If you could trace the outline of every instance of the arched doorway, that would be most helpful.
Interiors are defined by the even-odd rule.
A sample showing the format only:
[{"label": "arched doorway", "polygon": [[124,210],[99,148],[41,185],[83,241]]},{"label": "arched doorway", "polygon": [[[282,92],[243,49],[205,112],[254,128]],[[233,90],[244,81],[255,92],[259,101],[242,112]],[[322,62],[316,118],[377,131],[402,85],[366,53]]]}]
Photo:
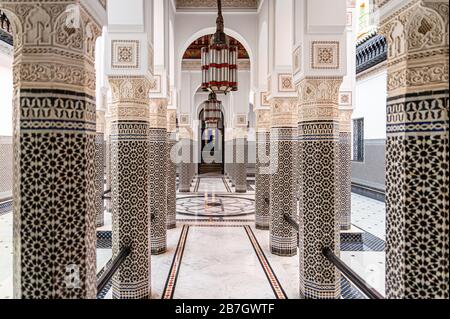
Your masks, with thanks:
[{"label": "arched doorway", "polygon": [[221,111],[221,119],[215,129],[208,129],[204,120],[204,109],[202,109],[199,114],[199,145],[201,152],[201,158],[198,164],[198,170],[199,174],[224,174],[225,144],[225,134],[224,115]]}]

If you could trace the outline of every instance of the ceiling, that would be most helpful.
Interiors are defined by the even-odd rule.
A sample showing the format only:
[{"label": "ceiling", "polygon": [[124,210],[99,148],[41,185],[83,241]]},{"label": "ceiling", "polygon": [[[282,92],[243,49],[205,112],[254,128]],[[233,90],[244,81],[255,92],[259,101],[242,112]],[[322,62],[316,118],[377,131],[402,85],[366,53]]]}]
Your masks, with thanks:
[{"label": "ceiling", "polygon": [[[213,9],[217,8],[217,0],[175,0],[177,9]],[[237,9],[254,10],[258,9],[258,7],[260,0],[222,0],[222,6],[224,10],[231,9]]]},{"label": "ceiling", "polygon": [[[207,46],[208,46],[211,35],[207,35],[202,37],[201,37],[193,42],[188,48],[185,52],[183,58],[184,59],[188,60],[201,59],[201,48]],[[238,47],[238,59],[249,59],[248,53],[244,47],[240,42],[233,38],[229,36],[230,45]]]}]

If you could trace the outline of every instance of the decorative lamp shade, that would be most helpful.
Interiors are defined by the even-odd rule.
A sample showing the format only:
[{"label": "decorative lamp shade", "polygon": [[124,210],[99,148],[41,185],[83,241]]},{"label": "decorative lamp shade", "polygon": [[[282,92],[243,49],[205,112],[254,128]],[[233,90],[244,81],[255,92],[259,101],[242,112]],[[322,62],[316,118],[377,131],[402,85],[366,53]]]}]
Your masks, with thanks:
[{"label": "decorative lamp shade", "polygon": [[206,128],[217,128],[218,124],[221,119],[221,109],[222,105],[221,101],[218,101],[215,93],[211,93],[208,100],[204,102],[204,119],[206,126]]},{"label": "decorative lamp shade", "polygon": [[202,89],[205,91],[209,91],[218,94],[226,94],[229,92],[238,90],[237,69],[237,64],[238,52],[237,47],[229,45],[229,38],[224,32],[224,27],[220,1],[218,1],[219,15],[217,19],[217,32],[211,37],[209,46],[202,48],[201,52],[202,70]]}]

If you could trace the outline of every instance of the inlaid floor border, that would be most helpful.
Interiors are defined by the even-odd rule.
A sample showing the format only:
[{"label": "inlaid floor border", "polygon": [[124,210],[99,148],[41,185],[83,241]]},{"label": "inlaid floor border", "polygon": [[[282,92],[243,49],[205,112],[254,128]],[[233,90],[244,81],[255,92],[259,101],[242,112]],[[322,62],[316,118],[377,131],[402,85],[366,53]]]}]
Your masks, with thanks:
[{"label": "inlaid floor border", "polygon": [[193,191],[193,193],[197,193],[200,185],[201,177],[197,177],[195,185]]},{"label": "inlaid floor border", "polygon": [[173,299],[174,294],[180,268],[182,260],[184,253],[185,247],[190,226],[184,225],[180,235],[179,241],[175,252],[169,272],[161,299]]},{"label": "inlaid floor border", "polygon": [[277,299],[288,299],[287,295],[281,285],[281,284],[273,270],[266,256],[259,243],[250,226],[246,225],[245,224],[244,228],[252,245],[253,248],[264,271],[272,289]]},{"label": "inlaid floor border", "polygon": [[222,181],[224,184],[227,191],[227,193],[232,193],[232,191],[227,182],[225,178],[226,177],[222,177]]},{"label": "inlaid floor border", "polygon": [[5,201],[0,203],[0,216],[5,215],[9,213],[12,213],[13,209],[13,200],[7,200]]},{"label": "inlaid floor border", "polygon": [[234,225],[214,224],[210,225],[204,224],[196,224],[192,225],[184,225],[178,243],[172,262],[161,299],[173,299],[175,291],[179,273],[181,266],[188,235],[190,227],[211,228],[243,228],[246,233],[263,270],[276,298],[279,299],[288,299],[288,298],[270,264],[257,239],[249,225]]}]

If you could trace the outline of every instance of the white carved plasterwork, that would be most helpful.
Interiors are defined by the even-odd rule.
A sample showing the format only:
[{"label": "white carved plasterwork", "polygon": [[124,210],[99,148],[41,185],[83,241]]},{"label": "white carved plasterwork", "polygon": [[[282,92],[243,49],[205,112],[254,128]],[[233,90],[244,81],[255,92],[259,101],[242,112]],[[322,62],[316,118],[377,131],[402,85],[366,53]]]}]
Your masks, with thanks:
[{"label": "white carved plasterwork", "polygon": [[245,114],[236,114],[235,117],[235,126],[238,127],[247,127],[248,123],[247,119],[247,115]]},{"label": "white carved plasterwork", "polygon": [[167,130],[169,133],[173,133],[177,131],[176,123],[177,117],[177,110],[175,109],[168,109],[167,112]]},{"label": "white carved plasterwork", "polygon": [[351,109],[340,109],[339,112],[339,131],[343,133],[350,133],[352,130],[352,118],[353,110]]},{"label": "white carved plasterwork", "polygon": [[270,109],[257,109],[255,110],[256,120],[256,127],[258,131],[265,131],[265,132],[269,131],[270,127]]},{"label": "white carved plasterwork", "polygon": [[278,91],[281,92],[295,92],[295,89],[292,76],[291,74],[278,74]]},{"label": "white carved plasterwork", "polygon": [[2,1],[1,6],[2,10],[6,12],[13,28],[14,46],[14,51],[22,57],[21,62],[15,64],[13,74],[15,87],[20,82],[21,86],[33,88],[47,87],[50,81],[54,88],[87,91],[90,95],[95,96],[95,70],[94,66],[95,54],[95,41],[101,34],[101,28],[87,11],[83,7],[72,2],[67,3],[53,2],[43,2],[38,6],[34,4],[22,2]]},{"label": "white carved plasterwork", "polygon": [[150,116],[149,109],[149,94],[150,84],[148,79],[144,77],[109,77],[109,82],[111,89],[113,99],[109,109],[113,120],[144,120],[148,121]]},{"label": "white carved plasterwork", "polygon": [[190,125],[190,115],[188,114],[180,114],[179,119],[179,125],[188,126]]},{"label": "white carved plasterwork", "polygon": [[342,78],[337,78],[306,78],[300,81],[298,88],[299,107],[298,114],[299,122],[305,121],[324,120],[334,120],[339,118],[339,90],[342,83]]},{"label": "white carved plasterwork", "polygon": [[340,50],[338,41],[313,41],[311,44],[311,69],[340,69],[340,56],[339,50]]},{"label": "white carved plasterwork", "polygon": [[150,81],[150,93],[154,94],[161,93],[161,76],[159,75],[154,75]]},{"label": "white carved plasterwork", "polygon": [[96,132],[99,133],[105,133],[106,124],[105,111],[101,110],[97,110],[96,115]]},{"label": "white carved plasterwork", "polygon": [[298,122],[297,118],[298,110],[298,99],[295,97],[276,97],[271,99],[271,127],[297,127]]},{"label": "white carved plasterwork", "polygon": [[268,99],[269,93],[267,92],[263,92],[259,93],[261,94],[261,106],[270,106],[270,101]]},{"label": "white carved plasterwork", "polygon": [[447,87],[449,78],[448,53],[448,39],[449,35],[448,22],[449,5],[445,1],[425,2],[426,6],[421,2],[413,1],[406,6],[383,20],[380,27],[379,32],[386,37],[388,44],[388,90],[390,97],[414,91],[427,89],[432,90]]},{"label": "white carved plasterwork", "polygon": [[151,98],[150,100],[149,107],[149,111],[150,127],[153,128],[161,128],[166,129],[167,127],[167,99],[159,98]]},{"label": "white carved plasterwork", "polygon": [[351,106],[352,104],[352,97],[353,93],[350,91],[343,91],[339,93],[339,105],[342,106]]},{"label": "white carved plasterwork", "polygon": [[129,69],[136,69],[140,67],[139,65],[140,57],[139,58],[140,50],[140,42],[137,40],[111,40],[111,50],[112,54],[111,59],[111,65],[112,69],[120,69],[124,68]]}]

